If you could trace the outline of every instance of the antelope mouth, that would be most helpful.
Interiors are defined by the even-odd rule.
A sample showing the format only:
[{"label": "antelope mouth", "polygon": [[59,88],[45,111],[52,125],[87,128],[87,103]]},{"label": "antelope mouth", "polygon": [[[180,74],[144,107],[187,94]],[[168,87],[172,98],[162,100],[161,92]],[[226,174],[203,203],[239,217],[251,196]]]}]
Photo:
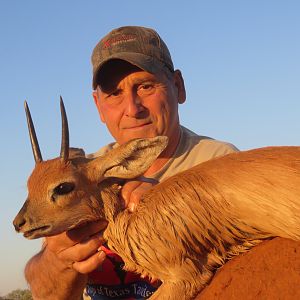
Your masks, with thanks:
[{"label": "antelope mouth", "polygon": [[23,235],[25,238],[30,239],[34,239],[46,236],[49,231],[49,229],[52,227],[49,225],[45,225],[43,226],[37,227],[24,232]]}]

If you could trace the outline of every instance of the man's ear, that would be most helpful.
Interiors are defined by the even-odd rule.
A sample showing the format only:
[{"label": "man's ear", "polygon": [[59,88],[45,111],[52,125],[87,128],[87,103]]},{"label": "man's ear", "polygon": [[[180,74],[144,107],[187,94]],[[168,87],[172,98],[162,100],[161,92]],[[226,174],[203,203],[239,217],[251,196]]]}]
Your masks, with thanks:
[{"label": "man's ear", "polygon": [[185,102],[186,98],[186,92],[185,87],[184,80],[182,76],[182,74],[180,70],[175,70],[174,75],[175,86],[177,87],[178,95],[177,94],[179,104],[183,104]]},{"label": "man's ear", "polygon": [[104,119],[100,105],[100,97],[98,89],[99,89],[97,86],[97,90],[93,91],[92,95],[94,100],[94,102],[97,108],[100,118],[103,123],[105,123],[105,119]]},{"label": "man's ear", "polygon": [[106,154],[90,162],[87,170],[91,178],[98,181],[106,177],[114,177],[127,179],[131,179],[140,176],[147,170],[166,147],[168,143],[168,138],[165,136],[157,136],[159,137],[144,139],[134,139],[110,151]]}]

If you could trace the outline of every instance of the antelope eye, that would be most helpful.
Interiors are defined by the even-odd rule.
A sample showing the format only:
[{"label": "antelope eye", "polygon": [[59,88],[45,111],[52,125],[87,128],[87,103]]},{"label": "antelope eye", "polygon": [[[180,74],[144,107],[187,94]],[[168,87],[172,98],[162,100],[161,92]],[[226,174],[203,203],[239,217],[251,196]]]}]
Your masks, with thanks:
[{"label": "antelope eye", "polygon": [[75,186],[75,184],[70,182],[65,182],[58,185],[58,186],[54,188],[53,193],[55,195],[64,195],[69,193],[74,190]]}]

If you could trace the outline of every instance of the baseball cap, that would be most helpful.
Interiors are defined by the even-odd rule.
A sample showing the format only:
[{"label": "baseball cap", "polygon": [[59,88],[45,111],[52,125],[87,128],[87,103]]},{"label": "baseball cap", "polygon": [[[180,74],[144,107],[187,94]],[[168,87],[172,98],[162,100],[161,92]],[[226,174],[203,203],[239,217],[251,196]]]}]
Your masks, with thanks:
[{"label": "baseball cap", "polygon": [[109,61],[115,59],[120,59],[128,62],[149,73],[155,73],[162,70],[166,66],[170,71],[174,71],[174,68],[170,53],[165,43],[155,30],[152,29],[138,26],[125,26],[113,30],[98,42],[93,51],[91,59],[93,68],[93,89],[96,89],[98,76],[102,67]]}]

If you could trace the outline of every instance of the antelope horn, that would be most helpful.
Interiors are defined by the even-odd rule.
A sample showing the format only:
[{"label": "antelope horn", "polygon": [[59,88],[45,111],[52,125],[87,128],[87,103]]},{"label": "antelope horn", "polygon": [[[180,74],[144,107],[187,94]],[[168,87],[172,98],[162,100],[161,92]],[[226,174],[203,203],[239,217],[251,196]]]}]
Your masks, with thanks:
[{"label": "antelope horn", "polygon": [[35,131],[31,116],[30,111],[28,107],[27,103],[25,100],[24,105],[26,114],[27,122],[29,133],[32,149],[34,157],[36,163],[43,161],[39,146]]},{"label": "antelope horn", "polygon": [[69,157],[69,136],[68,123],[65,109],[62,97],[60,95],[60,107],[61,111],[62,127],[62,134],[61,149],[60,156],[63,161],[67,161]]}]

